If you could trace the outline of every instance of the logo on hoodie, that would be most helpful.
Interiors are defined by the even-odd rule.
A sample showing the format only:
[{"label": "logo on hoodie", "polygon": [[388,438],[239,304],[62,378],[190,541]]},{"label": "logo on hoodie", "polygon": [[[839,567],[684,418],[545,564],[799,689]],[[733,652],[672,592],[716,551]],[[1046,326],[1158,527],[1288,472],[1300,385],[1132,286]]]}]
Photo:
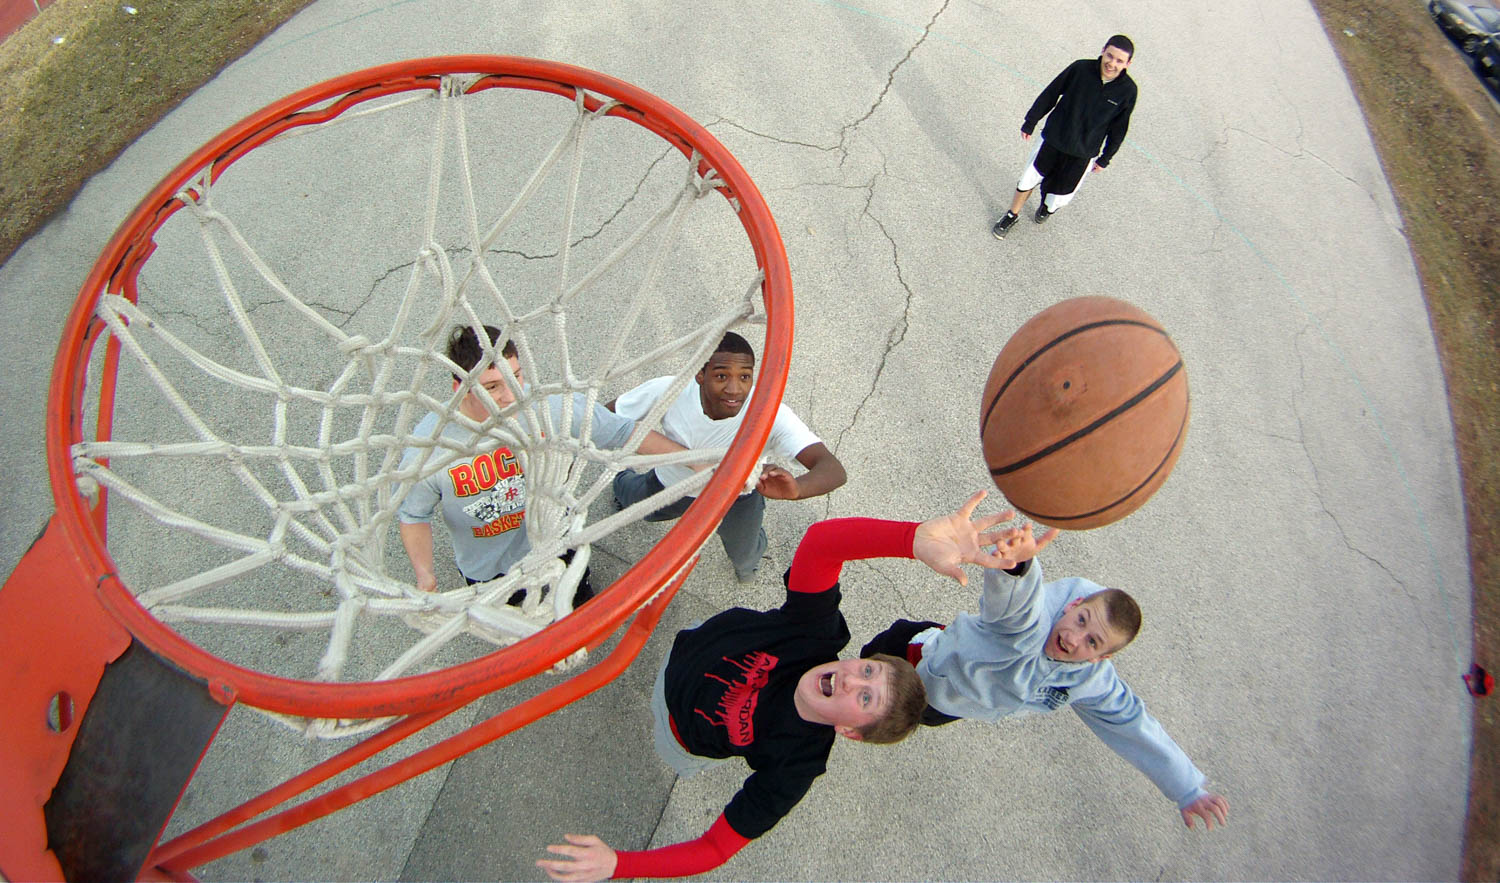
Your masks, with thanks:
[{"label": "logo on hoodie", "polygon": [[1036,701],[1044,706],[1050,711],[1054,711],[1069,703],[1069,693],[1067,688],[1043,687],[1037,691]]},{"label": "logo on hoodie", "polygon": [[718,681],[726,686],[717,704],[717,714],[712,716],[699,709],[695,709],[696,713],[713,724],[725,728],[730,743],[738,747],[748,746],[754,742],[753,718],[760,691],[768,684],[770,672],[777,666],[779,659],[774,655],[757,651],[748,654],[740,660],[724,658],[725,662],[741,671],[741,676],[734,680],[726,680],[711,673],[705,673],[705,677]]}]

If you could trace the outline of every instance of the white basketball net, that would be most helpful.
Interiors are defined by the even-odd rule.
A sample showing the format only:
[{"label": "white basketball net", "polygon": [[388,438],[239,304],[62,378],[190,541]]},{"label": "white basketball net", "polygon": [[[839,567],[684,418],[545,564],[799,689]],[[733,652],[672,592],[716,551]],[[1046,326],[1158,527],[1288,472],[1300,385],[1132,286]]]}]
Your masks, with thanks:
[{"label": "white basketball net", "polygon": [[[721,184],[714,172],[700,177],[695,153],[665,202],[596,263],[578,268],[575,214],[590,135],[610,105],[590,113],[578,89],[572,121],[502,212],[487,218],[475,193],[465,92],[477,78],[448,76],[441,91],[402,96],[344,115],[318,129],[423,102],[437,102],[419,244],[385,336],[347,332],[313,305],[317,295],[285,282],[248,233],[215,204],[219,188],[205,168],[182,194],[213,277],[195,296],[219,300],[228,319],[219,331],[246,357],[238,368],[173,333],[170,316],[117,295],[100,296],[96,314],[158,396],[157,414],[174,413],[188,429],[179,440],[85,441],[72,449],[79,489],[107,488],[113,501],[127,500],[156,522],[227,550],[223,562],[161,584],[132,586],[140,603],[159,620],[174,623],[327,634],[315,671],[286,675],[321,681],[348,680],[351,654],[369,653],[383,660],[355,679],[383,680],[428,670],[442,650],[466,634],[501,646],[529,636],[568,613],[593,543],[659,507],[700,490],[712,473],[708,469],[644,502],[590,523],[587,514],[620,469],[718,459],[722,451],[650,457],[636,453],[639,444],[730,326],[756,317],[762,278],[753,266],[702,323],[667,340],[649,336],[643,353],[643,310],[662,308],[658,282],[692,210]],[[504,576],[487,583],[419,592],[400,552],[387,559],[399,507],[417,481],[503,445],[517,453],[527,483],[525,521],[531,551]],[[524,307],[485,259],[547,180],[559,173],[566,182],[552,288],[539,304]],[[233,506],[222,520],[188,512],[193,494],[152,490],[132,466],[177,461],[197,470],[208,464],[242,488],[241,506],[259,513],[255,532],[243,530],[244,509]],[[600,449],[589,440],[592,409],[650,374],[675,373],[675,383],[619,450]],[[494,348],[467,374],[443,355],[450,328],[465,324],[486,341],[481,325],[497,325],[517,346],[525,387]],[[206,388],[212,397],[267,403],[266,435],[239,435],[192,403]],[[607,336],[587,342],[597,366],[577,374],[568,325],[576,307],[611,303]],[[458,405],[491,365],[499,367],[518,402],[501,413],[494,408],[482,422],[463,416]],[[326,375],[310,381],[277,366],[268,345],[295,334],[308,338]],[[295,321],[259,322],[242,296],[247,266]],[[439,198],[456,175],[463,242],[439,242],[438,219],[452,201]],[[473,443],[461,446],[440,434],[418,438],[412,430],[427,412],[475,434]],[[634,291],[593,291],[615,264],[637,251]],[[406,623],[407,642],[392,648],[387,628],[376,646],[361,646],[361,623],[373,620]],[[546,397],[576,394],[586,398],[584,426],[574,426],[570,407],[555,421]],[[325,721],[294,721],[318,736],[346,735],[369,728]],[[237,582],[258,580],[278,589],[234,595]],[[415,467],[399,469],[403,451],[414,445],[424,452]],[[505,603],[518,588],[526,591],[519,607]],[[561,370],[544,374],[543,353]],[[306,132],[292,128],[268,146]],[[671,363],[671,370],[641,373],[652,365]],[[558,559],[567,550],[576,550],[571,566]],[[316,421],[295,419],[294,413],[316,413]],[[452,375],[466,377],[449,395]],[[170,548],[139,553],[172,556]]]}]

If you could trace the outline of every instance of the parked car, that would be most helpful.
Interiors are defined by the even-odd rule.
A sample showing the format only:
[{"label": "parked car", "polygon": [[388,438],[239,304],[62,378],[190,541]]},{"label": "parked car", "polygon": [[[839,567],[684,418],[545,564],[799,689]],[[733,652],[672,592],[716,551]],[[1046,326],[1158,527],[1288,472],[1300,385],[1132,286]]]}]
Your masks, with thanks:
[{"label": "parked car", "polygon": [[1492,87],[1500,89],[1500,36],[1489,36],[1482,44],[1476,58],[1476,70],[1484,78],[1489,81]]},{"label": "parked car", "polygon": [[1464,52],[1470,55],[1476,55],[1488,37],[1500,34],[1500,11],[1489,5],[1468,3],[1463,0],[1430,0],[1428,7],[1430,13],[1442,29],[1460,43]]}]

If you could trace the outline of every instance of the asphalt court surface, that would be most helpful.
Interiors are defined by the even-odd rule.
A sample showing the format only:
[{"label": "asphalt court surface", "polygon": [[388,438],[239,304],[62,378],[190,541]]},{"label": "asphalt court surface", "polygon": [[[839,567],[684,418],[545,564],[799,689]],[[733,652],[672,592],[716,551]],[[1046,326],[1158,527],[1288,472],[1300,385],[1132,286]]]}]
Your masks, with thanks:
[{"label": "asphalt court surface", "polygon": [[[671,844],[705,831],[745,773],[736,764],[681,782],[652,753],[647,692],[673,631],[727,606],[778,604],[780,574],[808,523],[845,514],[916,519],[948,511],[986,482],[976,433],[978,398],[994,354],[1029,315],[1066,296],[1109,293],[1140,305],[1170,329],[1188,365],[1194,415],[1175,473],[1147,506],[1116,526],[1064,536],[1042,556],[1048,572],[1129,588],[1146,611],[1142,637],[1115,662],[1232,809],[1226,830],[1188,832],[1161,794],[1067,713],[990,725],[964,721],[886,749],[840,743],[825,775],[790,816],[712,876],[737,879],[1453,879],[1459,871],[1469,750],[1469,708],[1459,677],[1471,631],[1464,523],[1444,387],[1410,254],[1356,103],[1312,8],[1291,0],[1211,8],[1162,2],[1085,4],[1068,10],[1003,2],[574,3],[324,2],[308,7],[144,135],[0,269],[0,291],[14,308],[0,338],[12,379],[0,393],[0,459],[10,504],[0,529],[0,560],[10,569],[52,511],[42,452],[46,378],[72,296],[113,230],[151,185],[211,134],[294,89],[361,67],[429,54],[498,53],[550,58],[609,73],[665,98],[708,127],[755,177],[782,229],[796,286],[796,340],[786,400],[839,455],[851,479],[828,498],[770,505],[771,560],[757,585],[740,587],[714,540],[650,644],[620,681],[551,718],[345,812],[199,869],[203,879],[537,879],[532,862],[565,831],[595,832],[622,849]],[[1134,38],[1140,101],[1123,151],[1045,228],[1024,221],[1001,243],[989,235],[1026,156],[1017,125],[1036,92],[1071,60],[1092,55],[1116,31]],[[237,709],[169,828],[179,832],[334,751]],[[878,561],[845,568],[845,612],[857,643],[898,617],[949,619],[975,599],[910,562]],[[328,285],[330,308],[369,321],[412,254],[397,236],[382,249],[337,253],[317,226],[289,225],[282,260]],[[366,171],[423,168],[412,154],[326,160],[312,186],[352,194]],[[377,195],[348,203],[347,222],[409,231],[421,208]],[[599,544],[595,568],[618,574],[662,533],[639,525]],[[439,725],[443,736],[546,685],[526,685]],[[625,205],[649,171],[599,182],[602,204]]]}]

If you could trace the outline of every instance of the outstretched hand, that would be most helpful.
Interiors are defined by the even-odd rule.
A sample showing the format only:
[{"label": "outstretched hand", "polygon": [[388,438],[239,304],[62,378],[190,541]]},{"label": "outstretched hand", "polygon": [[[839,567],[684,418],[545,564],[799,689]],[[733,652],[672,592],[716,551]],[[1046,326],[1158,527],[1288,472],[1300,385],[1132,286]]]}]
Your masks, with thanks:
[{"label": "outstretched hand", "polygon": [[774,464],[767,463],[763,468],[761,475],[757,483],[757,490],[768,499],[792,500],[799,499],[800,491],[796,478],[787,470]]},{"label": "outstretched hand", "polygon": [[1186,825],[1190,829],[1194,827],[1194,816],[1200,817],[1208,830],[1212,831],[1215,821],[1221,826],[1226,825],[1229,806],[1227,799],[1218,794],[1210,793],[1198,799],[1184,808],[1180,812]]},{"label": "outstretched hand", "polygon": [[588,835],[564,834],[569,845],[549,845],[547,851],[569,857],[565,859],[545,859],[536,861],[536,865],[545,871],[551,879],[559,881],[580,881],[584,883],[609,879],[613,876],[617,865],[617,854],[597,836]]},{"label": "outstretched hand", "polygon": [[[979,491],[970,497],[956,512],[923,522],[917,529],[913,544],[913,556],[940,574],[951,577],[963,586],[967,586],[967,576],[961,566],[965,564],[975,564],[988,568],[1012,568],[1034,556],[1058,535],[1057,529],[1051,528],[1039,538],[1034,537],[1030,524],[999,530],[991,529],[1014,518],[1016,513],[1010,509],[971,521],[974,510],[987,495],[988,491]],[[985,551],[992,545],[995,551]]]}]

